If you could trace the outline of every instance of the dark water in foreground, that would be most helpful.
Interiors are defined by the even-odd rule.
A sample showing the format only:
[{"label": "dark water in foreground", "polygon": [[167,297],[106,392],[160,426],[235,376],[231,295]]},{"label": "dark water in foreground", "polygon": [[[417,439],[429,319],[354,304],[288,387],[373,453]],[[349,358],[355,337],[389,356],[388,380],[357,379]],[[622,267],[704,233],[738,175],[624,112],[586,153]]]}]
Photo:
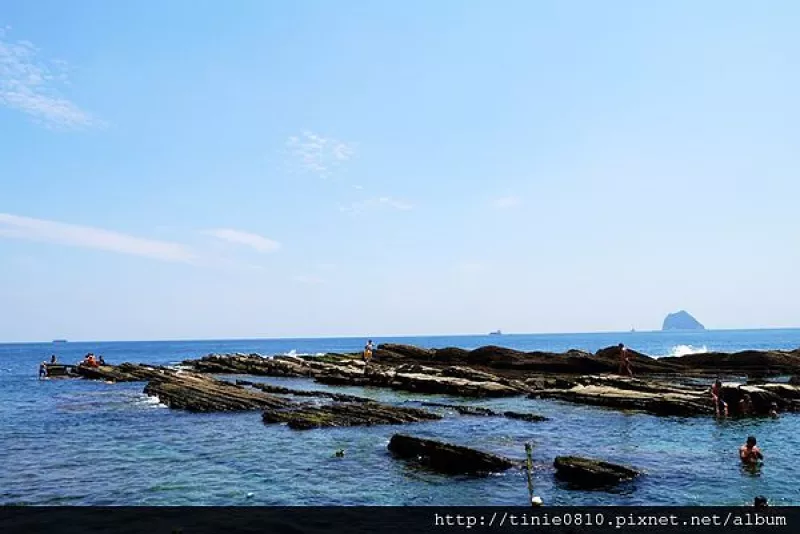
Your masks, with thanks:
[{"label": "dark water in foreground", "polygon": [[[21,503],[43,505],[526,505],[527,487],[524,472],[513,471],[485,478],[446,477],[420,470],[389,456],[385,447],[395,431],[438,438],[522,459],[526,440],[535,443],[535,492],[549,505],[739,505],[762,493],[775,504],[800,505],[800,470],[794,454],[800,442],[800,417],[789,414],[777,419],[716,421],[704,418],[663,418],[539,400],[515,399],[468,402],[477,405],[539,413],[551,417],[549,422],[537,423],[446,414],[444,421],[411,425],[300,431],[260,423],[260,414],[189,414],[164,408],[142,393],[143,383],[113,385],[80,380],[36,380],[37,365],[55,351],[62,362],[73,363],[89,350],[104,355],[108,363],[133,362],[168,364],[214,352],[311,353],[360,350],[363,339],[32,344],[0,345],[0,504]],[[800,330],[497,336],[381,339],[434,347],[453,346],[471,348],[492,343],[527,350],[596,349],[623,341],[634,349],[656,356],[693,351],[800,347]],[[552,459],[561,453],[594,456],[643,468],[647,475],[612,492],[573,491],[553,481]],[[757,475],[742,471],[735,451],[748,434],[755,434],[766,455],[765,465]],[[424,400],[464,402],[456,399],[360,388],[328,388],[397,403]],[[326,388],[303,379],[259,379],[296,388]],[[346,448],[345,458],[334,458],[335,449]]]}]

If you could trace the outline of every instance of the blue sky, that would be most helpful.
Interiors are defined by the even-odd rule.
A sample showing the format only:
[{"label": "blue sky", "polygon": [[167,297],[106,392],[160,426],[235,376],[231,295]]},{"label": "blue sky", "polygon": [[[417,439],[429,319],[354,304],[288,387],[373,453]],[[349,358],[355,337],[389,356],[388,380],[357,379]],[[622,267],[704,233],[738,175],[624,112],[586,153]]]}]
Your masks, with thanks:
[{"label": "blue sky", "polygon": [[800,72],[798,67],[800,7],[796,2],[598,2],[542,1],[264,2],[259,0],[136,2],[10,0],[0,10],[0,341],[141,339],[484,333],[499,328],[509,332],[572,332],[658,329],[666,313],[685,308],[711,328],[797,327],[796,296],[800,294],[797,205],[800,194]]}]

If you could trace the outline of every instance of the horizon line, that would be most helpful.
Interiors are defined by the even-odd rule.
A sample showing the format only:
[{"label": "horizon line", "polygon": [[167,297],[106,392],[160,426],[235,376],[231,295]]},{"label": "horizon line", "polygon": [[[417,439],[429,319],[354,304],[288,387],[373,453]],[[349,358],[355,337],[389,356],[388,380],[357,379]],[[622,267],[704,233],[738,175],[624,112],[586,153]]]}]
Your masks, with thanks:
[{"label": "horizon line", "polygon": [[47,341],[0,341],[0,345],[22,345],[26,344],[51,345],[59,342],[76,344],[99,343],[167,343],[190,342],[236,342],[259,341],[298,341],[336,339],[369,339],[388,338],[392,339],[419,338],[468,337],[487,337],[538,336],[608,335],[613,334],[627,335],[634,334],[679,333],[724,332],[799,330],[800,326],[792,327],[766,327],[703,329],[699,330],[647,330],[568,332],[516,332],[493,335],[489,333],[427,334],[377,335],[366,336],[358,335],[323,336],[289,337],[192,338],[194,339],[176,338],[148,339],[119,339],[71,340],[64,338],[57,338]]}]

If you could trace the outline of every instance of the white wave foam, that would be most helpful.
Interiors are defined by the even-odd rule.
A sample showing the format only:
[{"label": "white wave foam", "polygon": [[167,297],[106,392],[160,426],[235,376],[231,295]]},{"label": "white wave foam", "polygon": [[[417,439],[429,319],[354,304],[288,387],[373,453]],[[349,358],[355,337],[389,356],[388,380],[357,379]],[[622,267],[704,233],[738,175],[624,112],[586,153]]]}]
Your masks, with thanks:
[{"label": "white wave foam", "polygon": [[691,345],[678,345],[671,348],[669,355],[678,357],[687,355],[692,354],[696,354],[705,353],[709,352],[707,346],[695,347]]},{"label": "white wave foam", "polygon": [[291,350],[282,354],[284,356],[296,357],[305,356],[323,356],[327,353],[320,352],[314,353],[299,353],[294,349]]},{"label": "white wave foam", "polygon": [[155,408],[164,408],[168,407],[165,404],[161,403],[159,398],[155,396],[151,396],[142,394],[142,396],[137,398],[136,404],[143,405]]}]

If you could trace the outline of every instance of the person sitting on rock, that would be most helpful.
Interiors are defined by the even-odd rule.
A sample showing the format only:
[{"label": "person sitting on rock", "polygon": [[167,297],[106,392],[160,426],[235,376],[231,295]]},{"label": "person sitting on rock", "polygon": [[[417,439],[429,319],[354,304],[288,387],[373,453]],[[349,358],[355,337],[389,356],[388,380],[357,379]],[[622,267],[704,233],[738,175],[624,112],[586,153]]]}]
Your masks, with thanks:
[{"label": "person sitting on rock", "polygon": [[727,403],[723,400],[722,395],[722,383],[718,378],[713,385],[711,391],[713,404],[714,404],[716,416],[720,417],[721,415],[728,416],[728,407]]},{"label": "person sitting on rock", "polygon": [[618,374],[622,375],[626,374],[630,377],[634,376],[632,370],[630,363],[629,353],[627,348],[621,342],[618,346],[620,353],[620,362]]},{"label": "person sitting on rock", "polygon": [[105,365],[105,361],[103,356],[101,355],[100,355],[98,360],[98,364],[102,366]]},{"label": "person sitting on rock", "polygon": [[739,452],[740,458],[743,463],[751,465],[756,464],[764,458],[762,453],[756,444],[757,442],[755,436],[749,436],[745,444],[740,447]]},{"label": "person sitting on rock", "polygon": [[53,364],[57,363],[57,359],[56,355],[53,355],[52,354],[50,363]]},{"label": "person sitting on rock", "polygon": [[743,397],[739,402],[739,410],[741,415],[750,415],[754,413],[754,406],[751,398],[749,394],[745,393]]},{"label": "person sitting on rock", "polygon": [[779,417],[778,412],[778,406],[776,402],[772,402],[770,406],[769,416],[773,418],[777,418]]}]

